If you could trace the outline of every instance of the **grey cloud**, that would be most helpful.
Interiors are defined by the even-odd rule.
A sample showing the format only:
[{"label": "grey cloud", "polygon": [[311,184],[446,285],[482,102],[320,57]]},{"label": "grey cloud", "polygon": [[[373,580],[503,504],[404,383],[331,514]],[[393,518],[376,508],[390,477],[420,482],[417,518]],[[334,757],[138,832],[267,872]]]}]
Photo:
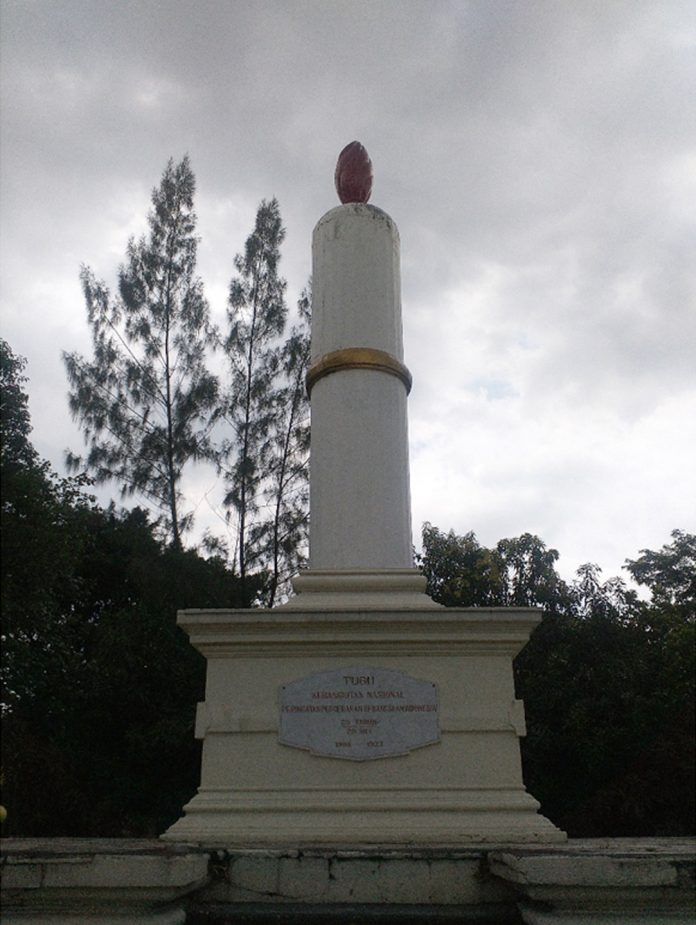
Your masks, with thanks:
[{"label": "grey cloud", "polygon": [[[439,0],[267,0],[123,0],[3,1],[1,15],[3,267],[7,338],[28,357],[38,395],[65,389],[59,364],[46,358],[73,343],[38,343],[29,328],[47,307],[59,315],[52,339],[74,339],[83,315],[76,270],[83,259],[108,279],[168,157],[190,152],[198,181],[202,265],[217,295],[223,292],[259,199],[277,194],[289,232],[282,266],[294,298],[309,274],[309,240],[314,222],[335,203],[331,179],[336,154],[353,137],[365,142],[375,164],[375,203],[392,213],[401,230],[407,361],[417,379],[411,399],[411,431],[417,452],[435,439],[453,496],[467,487],[465,429],[495,448],[500,430],[527,419],[548,446],[549,468],[535,462],[523,491],[505,474],[498,493],[524,518],[546,517],[541,526],[564,536],[583,530],[582,502],[566,507],[563,494],[570,483],[588,507],[597,473],[587,460],[586,477],[570,477],[567,449],[552,425],[560,408],[606,446],[608,453],[617,451],[612,421],[639,430],[674,397],[694,392],[692,357],[696,340],[693,212],[682,204],[689,152],[696,150],[692,102],[696,94],[693,17],[686,0],[586,0],[582,3]],[[451,512],[451,526],[466,531],[469,508],[445,498],[437,509]],[[57,445],[55,410],[35,423],[52,431],[49,443]],[[505,508],[494,507],[490,521],[505,534]],[[480,482],[482,498],[490,498],[490,484]],[[548,484],[559,485],[549,503]]]}]

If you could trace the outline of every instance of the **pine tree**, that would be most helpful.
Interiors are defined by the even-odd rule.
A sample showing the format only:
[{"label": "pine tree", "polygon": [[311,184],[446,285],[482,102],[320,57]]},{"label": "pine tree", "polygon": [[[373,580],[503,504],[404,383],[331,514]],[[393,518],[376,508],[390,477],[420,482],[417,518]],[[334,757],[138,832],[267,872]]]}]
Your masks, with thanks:
[{"label": "pine tree", "polygon": [[285,235],[277,200],[262,201],[257,212],[254,230],[247,239],[244,252],[235,256],[234,265],[238,274],[231,280],[228,303],[229,332],[224,345],[230,360],[231,378],[223,409],[223,415],[233,432],[221,445],[218,464],[224,475],[227,491],[224,503],[236,511],[237,554],[240,580],[249,605],[251,601],[250,569],[261,565],[258,544],[258,530],[255,521],[263,501],[263,485],[273,454],[273,426],[277,408],[276,378],[281,368],[281,352],[277,343],[286,323],[285,281],[278,276],[280,248]]},{"label": "pine tree", "polygon": [[3,473],[20,469],[26,470],[36,466],[38,455],[29,440],[31,426],[27,395],[24,389],[27,378],[24,372],[26,365],[26,358],[15,355],[7,342],[0,337],[0,425],[1,429],[0,452],[0,463]]},{"label": "pine tree", "polygon": [[308,531],[308,471],[310,430],[309,421],[309,404],[305,381],[309,363],[311,348],[309,327],[311,295],[308,287],[298,301],[298,321],[281,347],[278,383],[273,396],[275,411],[271,425],[267,479],[263,491],[269,518],[258,525],[254,539],[270,573],[266,603],[271,608],[280,592],[284,591],[288,580],[303,564]]},{"label": "pine tree", "polygon": [[205,349],[214,341],[201,279],[195,275],[198,238],[195,234],[196,216],[193,207],[195,180],[187,155],[178,165],[169,160],[158,188],[153,190],[148,237],[129,240],[125,262],[118,271],[118,297],[112,297],[104,282],[97,280],[89,267],[82,267],[81,276],[93,342],[93,357],[90,362],[76,353],[63,354],[70,386],[69,403],[74,418],[80,423],[89,451],[85,460],[68,453],[68,464],[73,470],[85,465],[99,483],[114,479],[119,485],[123,496],[140,493],[161,510],[174,548],[182,549],[181,534],[190,526],[191,514],[182,514],[180,482],[185,464],[208,455],[210,418],[217,396],[217,380],[206,370]]}]

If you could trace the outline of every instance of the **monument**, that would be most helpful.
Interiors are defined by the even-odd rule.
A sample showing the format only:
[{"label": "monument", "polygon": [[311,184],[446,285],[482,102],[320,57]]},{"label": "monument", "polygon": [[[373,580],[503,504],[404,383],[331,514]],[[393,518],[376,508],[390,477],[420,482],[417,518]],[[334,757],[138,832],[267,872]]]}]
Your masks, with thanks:
[{"label": "monument", "polygon": [[185,610],[178,620],[207,661],[206,700],[197,708],[196,735],[203,740],[201,787],[164,839],[224,846],[381,845],[455,845],[486,842],[563,841],[566,836],[538,813],[538,803],[524,790],[518,738],[524,734],[524,705],[515,698],[511,662],[540,618],[538,609],[443,608],[425,594],[425,579],[412,564],[407,415],[411,376],[404,363],[401,318],[399,235],[388,214],[369,204],[373,169],[364,147],[354,141],[339,155],[335,182],[342,204],[319,219],[313,235],[312,361],[307,380],[312,412],[310,568],[293,581],[295,597],[273,610]]}]

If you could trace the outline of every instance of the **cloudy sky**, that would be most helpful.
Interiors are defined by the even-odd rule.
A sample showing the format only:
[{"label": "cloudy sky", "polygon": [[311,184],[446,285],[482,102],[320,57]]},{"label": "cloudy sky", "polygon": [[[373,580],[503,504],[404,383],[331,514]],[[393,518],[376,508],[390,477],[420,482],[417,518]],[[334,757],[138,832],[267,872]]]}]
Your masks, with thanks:
[{"label": "cloudy sky", "polygon": [[[282,267],[292,305],[309,276],[311,228],[336,201],[332,180],[336,155],[353,138],[366,145],[376,170],[372,202],[390,213],[401,230],[405,359],[415,378],[410,400],[413,516],[416,535],[424,519],[461,533],[472,530],[485,545],[530,530],[561,552],[560,571],[568,577],[582,561],[597,561],[609,577],[642,548],[659,548],[675,527],[696,531],[696,6],[689,0],[98,0],[0,0],[2,105],[1,196],[2,336],[27,360],[35,446],[61,471],[65,448],[81,449],[81,436],[68,414],[61,350],[90,350],[78,272],[84,262],[112,286],[129,236],[143,231],[151,193],[169,157],[189,153],[198,182],[199,264],[214,318],[222,323],[233,256],[242,248],[261,198],[278,197],[287,231]],[[191,473],[186,484],[200,524],[221,532],[215,476],[205,471]]]}]

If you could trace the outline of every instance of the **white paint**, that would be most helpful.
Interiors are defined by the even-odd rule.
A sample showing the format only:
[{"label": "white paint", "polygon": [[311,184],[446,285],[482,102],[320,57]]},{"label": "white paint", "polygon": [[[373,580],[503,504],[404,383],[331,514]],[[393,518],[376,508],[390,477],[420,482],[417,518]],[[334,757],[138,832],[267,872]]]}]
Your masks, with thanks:
[{"label": "white paint", "polygon": [[390,216],[375,206],[363,204],[352,204],[335,207],[321,218],[314,229],[313,239],[312,362],[329,352],[350,347],[369,347],[385,351],[403,361],[400,279],[400,242],[397,228]]},{"label": "white paint", "polygon": [[400,569],[308,570],[295,577],[292,583],[296,594],[278,610],[314,610],[327,613],[333,610],[362,612],[392,610],[403,612],[442,609],[442,605],[435,602],[425,593],[427,583],[425,577],[413,567]]},{"label": "white paint", "polygon": [[[412,554],[406,392],[404,384],[394,376],[376,370],[350,369],[332,373],[316,382],[312,391],[312,443],[310,493],[310,569],[395,569],[412,567]],[[384,351],[403,363],[398,231],[390,217],[373,206],[353,204],[332,209],[316,225],[313,240],[313,285],[312,362],[338,349],[365,347]]]}]

